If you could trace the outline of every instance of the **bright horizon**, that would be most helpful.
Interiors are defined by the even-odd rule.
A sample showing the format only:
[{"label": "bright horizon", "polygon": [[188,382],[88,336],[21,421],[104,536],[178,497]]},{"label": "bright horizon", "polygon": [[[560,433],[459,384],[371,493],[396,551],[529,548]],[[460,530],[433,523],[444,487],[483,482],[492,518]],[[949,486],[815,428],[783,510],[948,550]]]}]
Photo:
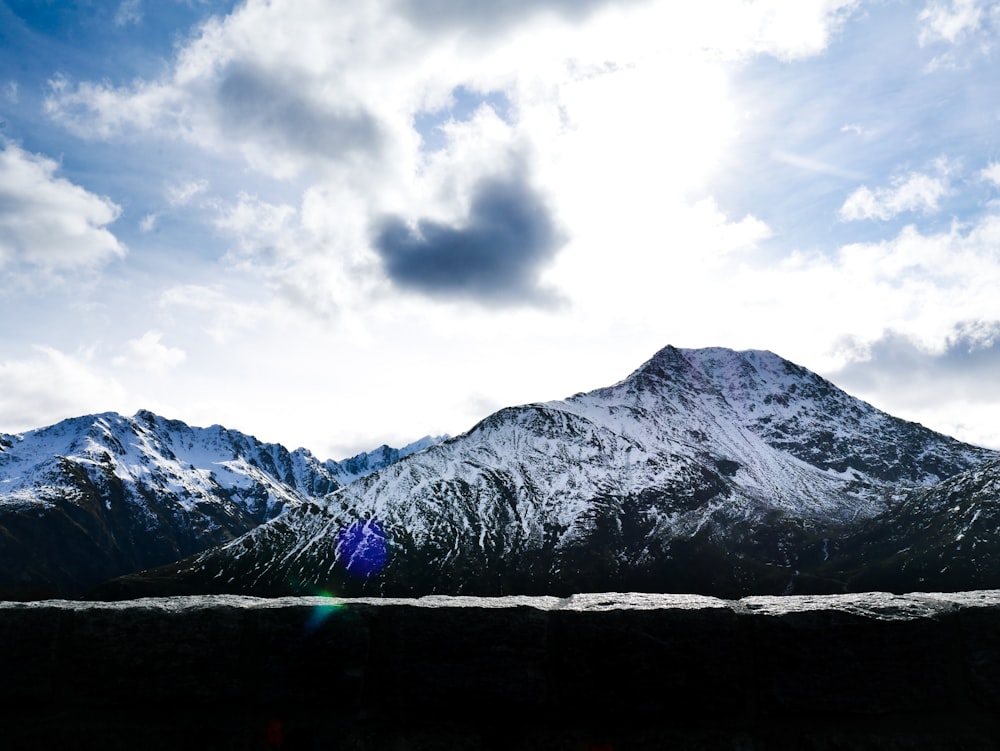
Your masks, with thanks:
[{"label": "bright horizon", "polygon": [[0,330],[0,432],[17,433],[88,413],[145,409],[198,426],[218,424],[327,459],[443,433],[457,435],[499,407],[561,398],[619,381],[666,345],[768,350],[814,371],[882,410],[972,443],[1000,449],[1000,77],[996,75],[1000,6],[980,0],[677,3],[587,0],[482,4],[460,0],[379,0],[364,4],[310,0],[133,0],[88,4],[0,0]]}]

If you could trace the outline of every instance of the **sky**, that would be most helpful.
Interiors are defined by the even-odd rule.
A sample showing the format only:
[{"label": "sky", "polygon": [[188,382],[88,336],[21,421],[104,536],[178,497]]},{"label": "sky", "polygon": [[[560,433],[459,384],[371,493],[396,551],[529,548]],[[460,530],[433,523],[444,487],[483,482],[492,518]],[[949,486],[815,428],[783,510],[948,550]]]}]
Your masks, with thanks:
[{"label": "sky", "polygon": [[698,3],[640,0],[156,0],[0,0],[0,432],[17,433],[83,414],[147,410],[194,425],[220,424],[327,459],[467,429],[500,407],[559,398],[617,382],[667,344],[769,350],[818,373],[883,410],[973,443],[1000,449],[1000,3],[977,0],[720,0]]}]

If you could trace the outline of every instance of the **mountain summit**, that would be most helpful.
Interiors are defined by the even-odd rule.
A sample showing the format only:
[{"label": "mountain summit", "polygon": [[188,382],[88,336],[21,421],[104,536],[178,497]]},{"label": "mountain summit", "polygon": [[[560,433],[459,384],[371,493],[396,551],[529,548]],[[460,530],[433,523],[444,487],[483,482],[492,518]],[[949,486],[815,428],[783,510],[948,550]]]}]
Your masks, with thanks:
[{"label": "mountain summit", "polygon": [[[685,592],[732,596],[756,593],[847,591],[863,579],[888,587],[920,588],[890,531],[912,510],[935,515],[943,506],[933,493],[942,483],[1000,458],[999,453],[968,445],[884,413],[845,393],[824,379],[769,352],[665,348],[618,384],[561,400],[501,409],[463,434],[360,479],[319,501],[302,504],[235,540],[180,564],[126,579],[105,590],[110,596],[147,593],[224,591],[269,594],[327,591],[345,595],[496,594],[558,594],[599,590]],[[987,566],[959,588],[967,588],[996,573]]]}]

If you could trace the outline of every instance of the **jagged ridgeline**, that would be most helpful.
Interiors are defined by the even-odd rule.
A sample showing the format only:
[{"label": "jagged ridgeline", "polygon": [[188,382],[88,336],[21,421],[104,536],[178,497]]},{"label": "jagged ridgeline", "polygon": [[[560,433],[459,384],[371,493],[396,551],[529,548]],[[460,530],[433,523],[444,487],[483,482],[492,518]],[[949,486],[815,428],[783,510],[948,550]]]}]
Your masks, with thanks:
[{"label": "jagged ridgeline", "polygon": [[130,418],[110,413],[71,419],[20,435],[0,435],[0,597],[16,599],[81,595],[107,579],[178,560],[236,538],[291,509],[321,498],[351,481],[441,439],[426,438],[402,449],[383,447],[340,462],[320,461],[304,448],[292,451],[219,426],[196,428],[143,411]]},{"label": "jagged ridgeline", "polygon": [[968,445],[884,413],[838,389],[828,381],[767,351],[685,350],[666,347],[619,384],[559,401],[506,408],[486,418],[466,433],[390,464],[320,498],[286,506],[284,511],[240,537],[180,563],[120,579],[98,590],[105,597],[177,593],[230,592],[267,595],[326,592],[340,595],[503,594],[565,594],[584,591],[692,592],[730,597],[752,594],[837,592],[870,589],[898,591],[1000,587],[997,536],[998,452]]}]

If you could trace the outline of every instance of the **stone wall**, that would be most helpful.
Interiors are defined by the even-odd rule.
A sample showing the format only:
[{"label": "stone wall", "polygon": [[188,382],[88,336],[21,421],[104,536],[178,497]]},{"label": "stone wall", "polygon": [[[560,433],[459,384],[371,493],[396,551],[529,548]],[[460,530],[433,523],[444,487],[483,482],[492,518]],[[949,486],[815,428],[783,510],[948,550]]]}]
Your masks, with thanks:
[{"label": "stone wall", "polygon": [[260,599],[224,596],[153,599],[111,603],[56,601],[0,604],[0,749],[383,749],[518,749],[600,751],[663,749],[1000,749],[1000,591],[896,596],[879,593],[820,597],[756,597],[735,601],[683,595],[591,594],[566,598],[424,598],[417,600]]}]

